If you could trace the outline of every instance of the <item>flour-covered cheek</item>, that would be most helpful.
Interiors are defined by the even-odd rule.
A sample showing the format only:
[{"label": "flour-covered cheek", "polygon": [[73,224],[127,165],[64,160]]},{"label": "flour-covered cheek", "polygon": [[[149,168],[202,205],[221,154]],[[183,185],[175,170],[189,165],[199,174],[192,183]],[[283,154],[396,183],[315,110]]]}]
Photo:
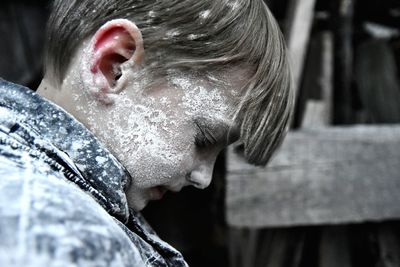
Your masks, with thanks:
[{"label": "flour-covered cheek", "polygon": [[137,144],[133,146],[131,153],[124,153],[121,160],[125,165],[130,173],[135,177],[134,182],[136,187],[145,188],[162,185],[168,185],[184,179],[186,175],[193,163],[193,144],[190,138],[185,134],[171,126],[170,131],[156,129],[148,132],[138,140],[132,140],[132,142]]}]

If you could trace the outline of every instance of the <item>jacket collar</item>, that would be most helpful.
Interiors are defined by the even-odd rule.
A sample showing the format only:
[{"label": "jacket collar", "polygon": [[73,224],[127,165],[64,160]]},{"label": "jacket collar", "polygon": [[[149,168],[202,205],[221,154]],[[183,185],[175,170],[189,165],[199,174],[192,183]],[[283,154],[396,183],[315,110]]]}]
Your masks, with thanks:
[{"label": "jacket collar", "polygon": [[126,198],[124,191],[131,179],[127,171],[117,160],[99,141],[88,129],[71,115],[58,106],[48,101],[26,87],[10,83],[0,79],[0,105],[9,109],[18,115],[18,122],[24,125],[44,142],[42,146],[47,148],[52,147],[57,156],[69,165],[73,169],[78,170],[80,176],[89,187],[88,190],[107,211],[124,222],[127,221],[129,214]]}]

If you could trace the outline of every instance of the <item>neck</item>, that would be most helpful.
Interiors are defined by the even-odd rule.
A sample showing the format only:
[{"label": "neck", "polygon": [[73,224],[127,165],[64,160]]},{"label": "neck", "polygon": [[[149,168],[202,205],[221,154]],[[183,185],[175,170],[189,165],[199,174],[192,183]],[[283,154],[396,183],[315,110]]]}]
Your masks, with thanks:
[{"label": "neck", "polygon": [[78,103],[74,103],[71,97],[73,92],[74,88],[65,88],[65,86],[54,86],[55,83],[45,77],[42,80],[36,92],[41,96],[46,99],[62,108],[68,112],[80,121],[84,123],[79,117],[77,113],[75,108]]},{"label": "neck", "polygon": [[54,87],[50,81],[46,78],[43,78],[39,86],[36,91],[39,95],[45,98],[54,102],[54,98],[53,100],[55,94],[54,92],[56,91]]}]

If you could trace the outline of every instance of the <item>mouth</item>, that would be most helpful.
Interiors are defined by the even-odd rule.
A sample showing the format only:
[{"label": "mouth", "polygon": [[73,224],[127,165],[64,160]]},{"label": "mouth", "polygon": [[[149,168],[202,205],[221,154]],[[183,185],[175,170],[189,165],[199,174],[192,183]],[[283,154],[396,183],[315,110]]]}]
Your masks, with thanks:
[{"label": "mouth", "polygon": [[150,189],[150,199],[153,200],[161,200],[165,194],[168,190],[168,189],[162,186],[157,186]]}]

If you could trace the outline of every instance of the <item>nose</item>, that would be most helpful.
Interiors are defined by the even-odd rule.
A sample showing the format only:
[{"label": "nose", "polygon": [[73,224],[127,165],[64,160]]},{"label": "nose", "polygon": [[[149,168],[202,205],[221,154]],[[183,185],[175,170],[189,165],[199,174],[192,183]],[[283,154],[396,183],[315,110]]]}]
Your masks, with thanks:
[{"label": "nose", "polygon": [[214,164],[212,163],[208,163],[210,164],[204,164],[200,165],[192,171],[189,175],[188,180],[190,184],[199,189],[204,189],[210,185],[212,178]]}]

